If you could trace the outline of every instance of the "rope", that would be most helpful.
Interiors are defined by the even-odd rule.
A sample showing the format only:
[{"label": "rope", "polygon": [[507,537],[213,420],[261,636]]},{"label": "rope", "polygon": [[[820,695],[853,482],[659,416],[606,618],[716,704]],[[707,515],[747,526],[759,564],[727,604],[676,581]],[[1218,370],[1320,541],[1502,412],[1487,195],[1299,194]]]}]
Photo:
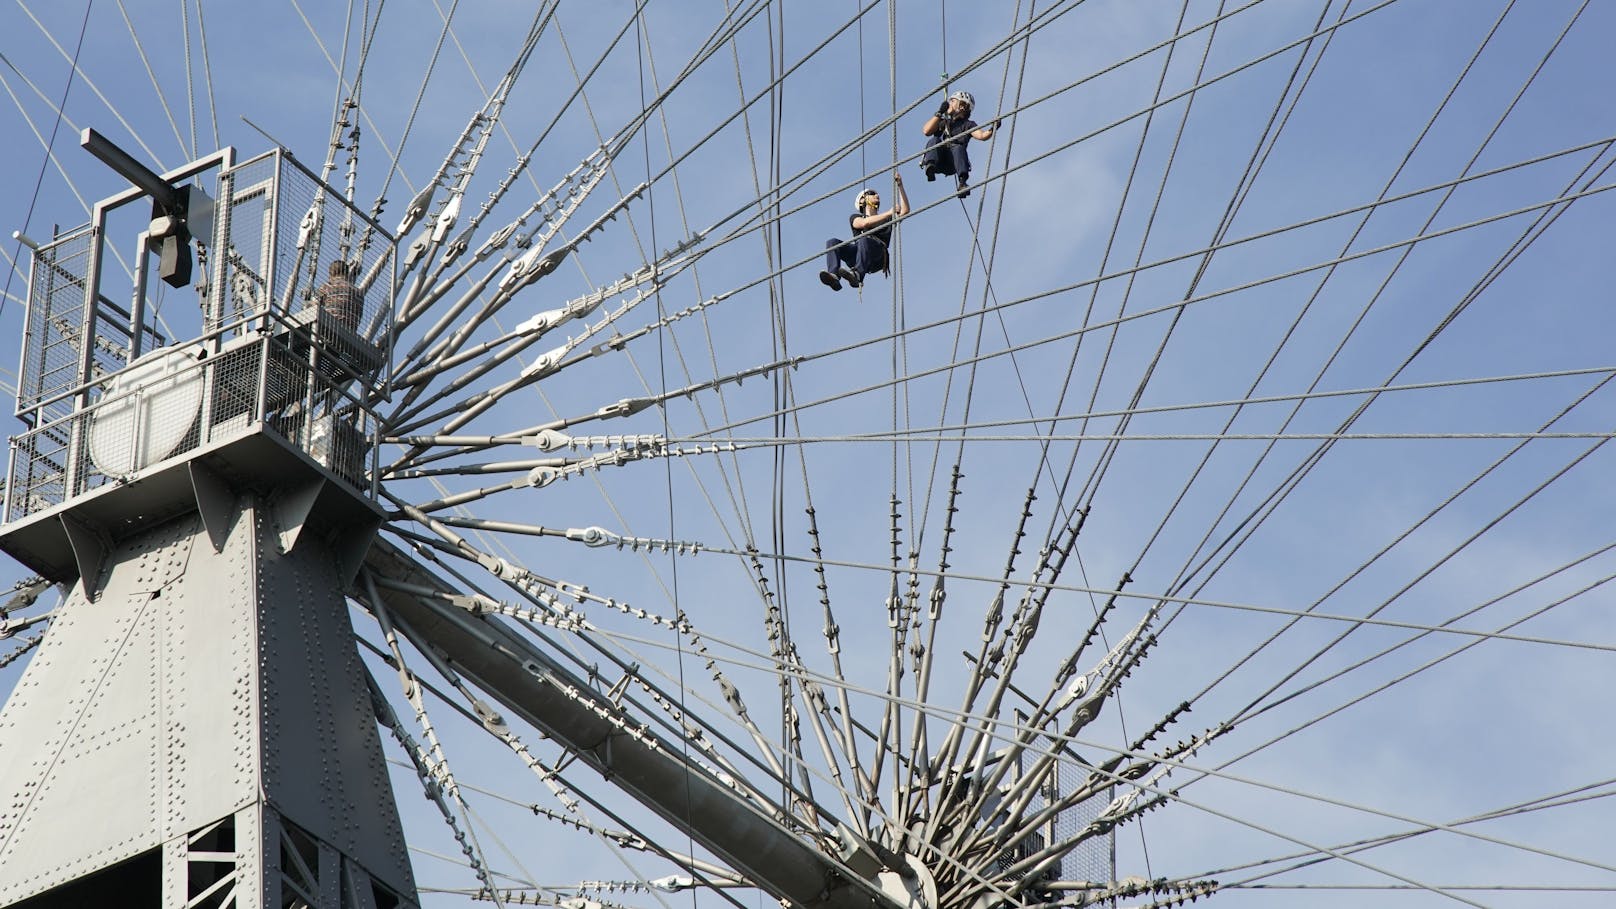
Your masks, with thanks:
[{"label": "rope", "polygon": [[[1447,105],[1462,84],[1474,63],[1490,42],[1508,10],[1507,8],[1495,22],[1492,29],[1473,53],[1433,113],[1392,174],[1383,185],[1381,192],[1382,197],[1389,192],[1404,169],[1433,127]],[[1271,365],[1294,333],[1301,320],[1316,301],[1322,292],[1326,283],[1334,271],[1333,266],[1319,281],[1301,311],[1286,332],[1255,380],[1250,384],[1250,390],[1255,390]],[[1199,542],[1175,580],[1175,584],[1184,582],[1184,573],[1205,545],[1233,503],[1232,496],[1230,502],[1208,528],[1206,536]],[[1350,248],[1368,223],[1367,216],[1358,223],[1349,239],[1342,247],[1343,251]],[[1321,368],[1310,385],[1309,390],[1317,387],[1328,367]],[[1300,97],[1301,92],[1311,80],[1312,71],[1304,81],[1291,105],[1293,110]],[[1249,481],[1250,473],[1248,477],[1240,483],[1233,495],[1237,496]],[[1267,456],[1265,455],[1254,463],[1252,469],[1253,473]],[[1323,49],[1314,62],[1314,70],[1322,59]],[[1292,414],[1283,424],[1287,427],[1296,414],[1294,410]],[[1337,354],[1332,354],[1328,361],[1332,362]],[[1225,430],[1233,423],[1225,425]],[[1207,451],[1207,456],[1211,456],[1211,451]],[[1342,345],[1338,344],[1337,353]],[[1360,314],[1359,321],[1364,317]]]},{"label": "rope", "polygon": [[214,83],[203,15],[203,0],[195,0],[198,36],[201,49],[209,115],[212,126],[214,149],[222,148],[223,144],[220,138],[218,115]]},{"label": "rope", "polygon": [[[648,53],[647,61],[652,67],[653,80],[655,78],[654,67],[654,58],[650,58]],[[675,342],[677,351],[677,340],[676,336],[669,336],[669,338]],[[677,172],[674,171],[676,186],[677,188]],[[630,223],[632,227],[633,222],[632,215],[630,217]],[[775,223],[778,224],[778,220],[776,219]],[[652,105],[647,105],[648,109]],[[681,215],[683,218],[683,213],[681,210]],[[731,41],[733,47],[733,38]],[[632,356],[630,356],[631,362],[632,360]],[[598,131],[598,125],[597,127],[597,133]],[[665,130],[665,136],[666,134],[666,128]],[[698,485],[699,483],[699,477],[698,479]],[[671,148],[670,153],[671,155]]]},{"label": "rope", "polygon": [[[1452,826],[1466,825],[1496,819],[1527,814],[1531,812],[1572,805],[1616,795],[1616,791],[1587,793],[1616,784],[1616,780],[1606,780],[1583,786],[1575,787],[1514,804],[1500,809],[1451,822]],[[1222,884],[1225,889],[1240,888],[1253,882],[1308,867],[1318,861],[1315,853],[1299,852],[1222,868],[1198,876],[1222,878],[1230,873],[1298,859],[1311,859],[1286,868],[1265,872],[1246,879]],[[1337,848],[1356,852],[1397,842],[1434,831],[1430,826],[1420,826],[1411,830],[1377,836],[1343,844]]]},{"label": "rope", "polygon": [[190,157],[197,157],[199,145],[197,134],[197,121],[194,86],[194,72],[191,53],[191,42],[189,8],[185,1],[181,0],[182,29],[186,83],[187,104],[189,115],[191,146]]},{"label": "rope", "polygon": [[373,215],[379,215],[392,180],[399,172],[398,161],[403,152],[423,103],[425,93],[450,32],[452,20],[460,0],[453,0],[447,14],[442,16],[443,24],[430,56],[414,101],[411,106],[401,136],[389,162],[386,174],[373,206]]},{"label": "rope", "polygon": [[[645,66],[650,55],[642,4],[635,8],[636,37],[640,45],[640,68],[637,79],[641,108],[645,109]],[[679,714],[688,717],[687,691],[684,641],[676,629],[673,636],[677,656],[676,661]],[[674,536],[677,515],[671,461],[664,461],[664,480],[669,538]],[[678,561],[670,554],[667,559],[670,576],[672,607],[682,623],[685,616],[680,599]],[[690,821],[691,792],[687,778],[684,795],[687,853],[693,854],[695,849]],[[657,352],[657,366],[660,389],[665,392],[667,387],[667,365],[663,339],[659,333]],[[657,249],[654,192],[648,189],[646,196],[650,226],[651,249]],[[651,165],[649,136],[643,136],[643,147],[645,172],[649,181]],[[688,736],[680,735],[681,754],[686,762],[690,761],[691,748]],[[655,301],[659,319],[666,312],[659,284],[655,290]],[[669,433],[669,417],[667,408],[659,408],[664,437]],[[678,196],[681,216],[684,210],[682,196]],[[663,126],[665,140],[667,136],[667,125],[664,117]],[[654,276],[655,263],[651,262]]]},{"label": "rope", "polygon": [[[785,59],[785,9],[779,4],[771,30],[776,37],[770,52],[771,109],[769,142],[770,186],[778,186],[783,168],[783,131],[786,97],[783,82],[772,77]],[[779,684],[781,696],[781,736],[796,767],[802,790],[811,797],[803,803],[789,802],[789,772],[782,781],[783,805],[812,803],[811,777],[802,753],[799,714],[794,706],[795,692],[800,686],[795,673],[783,673]],[[796,668],[800,666],[792,629],[790,606],[790,584],[785,583],[785,563],[777,560],[774,567],[778,588],[772,601],[765,590],[764,616],[765,634],[778,635],[781,661]],[[785,514],[785,453],[778,448],[771,451],[771,472],[774,486],[771,512],[774,549],[784,550],[786,539]],[[789,356],[788,322],[783,288],[770,281],[770,319],[778,324],[772,342],[782,356]],[[773,395],[782,408],[793,399],[790,374],[782,371],[771,376]],[[810,711],[818,740],[828,758],[829,749],[817,715]],[[777,217],[774,222],[774,248],[784,248],[783,224]],[[778,603],[778,630],[769,628],[772,604]],[[771,191],[771,211],[778,213],[779,196]],[[786,418],[776,417],[775,426],[784,432]],[[861,56],[861,121],[863,108],[862,87],[863,60]],[[815,812],[809,807],[805,812],[811,820]],[[762,573],[760,561],[756,568],[761,581]],[[840,794],[846,800],[850,796],[843,788]],[[805,698],[811,702],[814,698],[804,691]]]},{"label": "rope", "polygon": [[[67,83],[69,90],[77,79],[90,89],[142,150],[149,160],[160,163],[163,159],[153,151],[145,141],[140,132],[122,113],[120,107],[106,96],[88,73],[84,71],[79,62],[85,25],[81,25],[81,33],[73,54],[68,53],[49,30],[22,0],[18,0],[17,4],[41,32],[61,57],[69,63],[73,74]],[[86,2],[86,25],[94,4],[94,0]],[[22,75],[10,61],[6,59],[7,66]],[[64,89],[63,100],[64,105],[68,93]]]},{"label": "rope", "polygon": [[[743,531],[748,541],[754,540],[750,518],[740,503],[746,499],[744,484],[744,476],[736,463],[734,483],[739,485],[739,500],[737,496],[737,490],[731,483],[729,472],[720,464],[720,475],[733,508],[741,523]],[[691,377],[689,366],[685,359],[682,347],[676,334],[669,333],[665,338],[672,346],[675,355],[687,379]],[[630,230],[643,261],[649,265],[651,261],[641,240],[636,221],[631,210],[626,215]],[[578,74],[575,64],[573,68],[575,78],[579,84],[579,94],[583,99],[598,138],[601,134],[598,123],[595,119],[586,94],[582,91],[583,77]],[[768,7],[754,3],[753,12],[746,14],[740,22],[730,30],[730,41],[732,48],[735,35],[740,26],[747,22]],[[704,407],[699,402],[695,402],[697,413],[702,425],[707,426],[711,425],[707,419]],[[564,35],[558,24],[558,33],[570,64],[572,60]],[[711,498],[699,476],[695,478],[698,486],[711,504]],[[654,84],[656,79],[654,59],[647,50],[648,58]],[[727,416],[728,410],[726,399],[720,394],[718,403]],[[709,340],[708,348],[710,356],[716,357]],[[692,269],[693,276],[699,281],[699,274]],[[712,360],[715,373],[717,369],[716,359]],[[681,218],[685,217],[681,200]],[[764,237],[767,255],[767,237],[765,233]],[[651,391],[649,384],[645,384],[647,392]],[[631,364],[634,360],[630,352],[629,357]],[[760,205],[763,197],[760,191],[759,198]],[[754,182],[756,185],[755,168],[754,163]],[[664,128],[666,136],[666,123],[664,118]],[[634,370],[639,371],[636,364]]]},{"label": "rope", "polygon": [[[1459,313],[1463,311],[1476,296],[1479,292],[1479,288],[1483,287],[1491,282],[1492,278],[1496,276],[1502,269],[1496,266],[1489,277],[1484,278],[1480,285],[1465,296],[1455,308],[1440,322],[1438,326],[1413,352],[1409,354],[1399,366],[1388,381],[1394,380],[1418,355],[1436,334],[1453,321]],[[1297,473],[1293,474],[1293,479],[1289,480],[1282,484],[1270,498],[1269,502],[1264,503],[1258,508],[1265,518],[1267,514],[1271,514],[1274,507],[1277,507],[1278,502],[1284,498],[1300,482],[1300,478],[1310,471],[1313,465],[1317,463],[1333,443],[1327,441],[1311,454]],[[1400,269],[1407,257],[1406,252],[1393,267],[1385,280],[1370,300],[1366,305],[1366,312],[1368,306],[1372,306],[1378,300],[1394,274]],[[1369,400],[1362,402],[1346,420],[1341,424],[1341,431],[1352,425],[1375,398],[1370,398]],[[1501,126],[1510,111],[1506,110],[1497,123],[1478,149],[1475,154],[1471,159],[1471,164],[1476,160],[1493,136]],[[1528,226],[1523,233],[1523,237],[1529,235],[1539,227],[1543,220],[1550,217],[1550,212],[1546,211],[1539,215],[1539,222]],[[1444,196],[1425,223],[1428,225],[1434,222],[1437,215],[1447,200],[1447,196]],[[1520,245],[1520,241],[1517,241],[1516,247],[1507,252],[1501,262],[1505,260],[1511,260],[1520,253],[1520,251],[1525,247]],[[1526,81],[1517,95],[1515,100],[1518,100],[1520,96],[1532,82],[1538,72],[1535,71]],[[1331,644],[1308,659],[1304,665],[1321,656],[1323,652],[1333,646],[1337,642],[1332,642]],[[1382,552],[1372,559],[1365,565],[1357,570],[1360,572],[1364,570],[1381,556],[1386,553]],[[1592,163],[1584,171],[1572,180],[1572,186],[1585,174],[1592,168]],[[1206,578],[1202,580],[1198,587],[1203,588],[1209,581],[1215,571],[1208,574]],[[1594,175],[1591,179],[1597,179],[1604,171],[1609,169],[1612,165],[1608,164],[1599,173]],[[1347,331],[1349,336],[1356,327],[1361,321],[1364,316],[1360,315],[1359,321],[1354,323],[1353,327]],[[1247,659],[1254,655],[1256,651],[1239,661],[1234,665],[1237,667]],[[1315,386],[1324,373],[1322,368],[1319,374],[1315,379]],[[1254,524],[1246,534],[1246,538],[1249,538],[1249,533],[1255,531],[1256,527]],[[1581,12],[1580,8],[1577,14],[1573,16],[1571,21],[1574,22],[1577,17]],[[1584,400],[1593,391],[1591,390],[1583,395]],[[1321,603],[1331,594],[1325,594],[1327,595],[1318,601]],[[1389,601],[1378,608],[1384,608],[1391,603]],[[1258,650],[1270,643],[1271,641],[1259,646]],[[1509,109],[1513,109],[1514,102],[1512,101]],[[1228,556],[1225,556],[1223,560],[1226,564]],[[1562,40],[1565,34],[1563,31],[1560,37]],[[1558,213],[1554,213],[1552,217],[1558,217]],[[1337,349],[1338,353],[1342,346],[1338,345]],[[1596,388],[1601,386],[1605,383],[1602,381]],[[1290,418],[1287,418],[1286,425],[1290,422]],[[1260,518],[1255,524],[1261,524]],[[1570,24],[1569,22],[1566,29],[1569,30]],[[1556,46],[1557,44],[1560,39],[1556,39]],[[1341,342],[1344,346],[1345,339]],[[1230,554],[1234,551],[1231,547]],[[1248,517],[1247,522],[1252,520]],[[1522,441],[1522,445],[1527,444]],[[1537,233],[1540,237],[1541,232]],[[1333,360],[1334,354],[1330,359]],[[1540,62],[1539,70],[1542,64]],[[1168,621],[1171,622],[1171,616]],[[1325,364],[1327,369],[1328,363]],[[1516,450],[1520,450],[1518,446]],[[1253,470],[1257,469],[1253,466]],[[1292,415],[1294,417],[1294,410]],[[1264,456],[1266,458],[1266,451]],[[1468,170],[1467,164],[1466,170]]]},{"label": "rope", "polygon": [[[49,139],[45,141],[45,157],[41,162],[24,219],[22,230],[26,233],[36,207],[46,170],[54,155],[54,142],[65,115],[64,111],[75,77],[79,72],[78,62],[92,9],[94,0],[88,0],[82,20],[80,31],[71,60],[71,64],[60,100],[55,106],[57,116],[53,124]],[[14,243],[11,259],[12,267],[8,270],[3,292],[0,292],[0,312],[4,311],[5,301],[11,298],[11,283],[16,274],[15,261],[21,257],[22,244],[19,238]],[[23,109],[19,101],[17,105],[19,111]]]},{"label": "rope", "polygon": [[[854,0],[855,16],[857,23],[857,43],[859,63],[859,135],[866,135],[868,131],[866,108],[864,29],[863,14],[857,11],[860,0]],[[867,163],[865,144],[859,142],[860,172],[869,174]]]},{"label": "rope", "polygon": [[115,0],[138,55],[151,83],[160,105],[173,131],[182,156],[186,155],[185,141],[161,84],[158,79],[124,4],[124,0]]},{"label": "rope", "polygon": [[[1350,808],[1378,816],[1401,820],[1412,820],[1370,807],[1334,800],[1287,788],[1230,775],[1222,771],[1217,771],[1219,775],[1231,780],[1326,803]],[[1198,768],[1178,759],[1156,755],[1140,754],[1136,749],[1120,749],[1083,741],[1074,736],[1050,735],[1048,737],[1110,752],[1137,757],[1143,757],[1163,766],[1180,768],[1200,772]],[[1611,649],[1579,642],[1554,642],[1507,635],[1498,635],[1500,639],[1521,640],[1531,640],[1537,643],[1552,643],[1592,649]],[[910,703],[915,709],[943,714],[931,705],[914,703]],[[1473,635],[1488,635],[1484,632],[1472,632],[1458,629],[1442,628],[1446,632]],[[1010,728],[1012,724],[1005,723],[994,718],[977,717],[985,722]],[[1474,837],[1487,841],[1514,847],[1518,844],[1486,837]],[[1565,856],[1555,855],[1557,857],[1583,864],[1591,864],[1586,860]],[[744,648],[737,649],[773,663],[764,655],[749,651]],[[1432,824],[1435,829],[1451,829],[1451,825]],[[605,631],[599,633],[612,637],[628,637]],[[864,693],[880,698],[879,693],[864,689]],[[1148,783],[1140,787],[1145,791],[1155,791]],[[1383,623],[1407,628],[1409,623]],[[1452,831],[1463,836],[1472,837],[1476,836],[1462,831]],[[885,570],[878,566],[862,566],[876,570]],[[1355,617],[1340,617],[1348,621],[1356,621]],[[768,663],[759,663],[756,668],[763,668]],[[1021,728],[1023,724],[1014,724],[1014,728]],[[1139,596],[1154,598],[1147,594],[1140,594]],[[1038,732],[1034,728],[1023,731]],[[1521,847],[1532,851],[1534,847]],[[1194,804],[1185,800],[1179,799],[1187,804]],[[1424,825],[1423,821],[1414,822]],[[1171,796],[1177,798],[1176,792]]]}]

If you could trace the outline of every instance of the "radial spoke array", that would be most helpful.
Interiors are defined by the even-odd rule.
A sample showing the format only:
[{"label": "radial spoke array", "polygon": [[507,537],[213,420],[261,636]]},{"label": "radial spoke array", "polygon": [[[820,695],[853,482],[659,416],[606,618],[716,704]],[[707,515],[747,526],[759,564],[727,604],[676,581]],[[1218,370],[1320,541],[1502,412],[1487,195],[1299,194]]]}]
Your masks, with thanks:
[{"label": "radial spoke array", "polygon": [[[19,230],[40,240],[104,192],[57,132],[102,128],[162,169],[222,141],[256,151],[268,134],[319,168],[323,188],[395,231],[333,224],[343,258],[392,257],[391,322],[364,328],[392,340],[377,462],[385,524],[349,595],[394,773],[412,842],[423,905],[646,906],[748,904],[784,891],[714,837],[725,822],[754,824],[836,875],[926,906],[1261,904],[1300,893],[1318,904],[1604,905],[1616,870],[1594,841],[1613,819],[1595,691],[1616,658],[1616,634],[1599,612],[1616,569],[1606,512],[1615,367],[1604,338],[1616,150],[1608,114],[1610,8],[1591,2],[1447,4],[1411,0],[1144,4],[1080,0],[930,7],[875,0],[838,4],[433,5],[272,3],[247,13],[182,2],[155,22],[136,4],[48,11],[20,0],[0,21],[44,41],[0,47],[15,145],[48,179],[32,217],[25,186],[5,188]],[[609,729],[597,743],[536,723],[440,636],[461,621],[496,622],[567,710]],[[914,211],[895,228],[891,269],[833,295],[816,278],[827,236],[846,238],[844,200],[869,185],[892,204],[902,174]],[[941,94],[967,87],[995,138],[971,143],[970,196],[919,178],[922,123]],[[9,687],[54,615],[48,586],[25,578],[0,610],[0,682]],[[684,774],[702,797],[616,785],[611,741]],[[28,250],[16,246],[0,317],[19,320]],[[149,305],[171,316],[190,299],[172,291]]]}]

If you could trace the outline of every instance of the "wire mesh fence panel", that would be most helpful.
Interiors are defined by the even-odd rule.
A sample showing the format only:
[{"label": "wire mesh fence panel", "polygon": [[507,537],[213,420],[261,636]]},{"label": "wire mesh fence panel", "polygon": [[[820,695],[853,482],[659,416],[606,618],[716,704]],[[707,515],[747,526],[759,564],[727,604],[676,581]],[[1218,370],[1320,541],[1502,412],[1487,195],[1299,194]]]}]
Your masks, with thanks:
[{"label": "wire mesh fence panel", "polygon": [[88,226],[41,247],[33,256],[23,358],[18,390],[17,413],[24,416],[46,401],[51,402],[31,419],[38,424],[70,414],[74,403],[62,397],[80,383],[79,375],[83,352],[82,343],[89,264],[94,235]]},{"label": "wire mesh fence panel", "polygon": [[308,308],[318,308],[332,316],[340,327],[379,347],[386,347],[385,335],[391,324],[390,314],[394,242],[390,234],[293,160],[285,159],[279,171],[277,198],[281,225],[297,225],[296,231],[283,227],[277,235],[277,262],[292,263],[286,279],[294,283],[290,289],[277,289],[287,303],[283,310],[290,316]]},{"label": "wire mesh fence panel", "polygon": [[313,333],[317,344],[335,349],[361,372],[374,372],[389,359],[394,240],[387,232],[293,160],[276,151],[247,162],[227,172],[221,180],[219,304],[213,326],[249,330],[248,320],[268,315],[262,326],[322,323]]},{"label": "wire mesh fence panel", "polygon": [[[1115,880],[1114,843],[1114,830],[1091,835],[1073,850],[1062,857],[1058,870],[1052,869],[1051,877],[1067,880],[1102,882]],[[1058,812],[1047,826],[1053,844],[1071,842],[1084,833],[1095,821],[1114,796],[1114,787],[1106,787],[1094,795]],[[1089,782],[1086,768],[1064,764],[1057,766],[1052,788],[1062,798],[1066,798]],[[1041,797],[1032,810],[1036,811],[1046,807]]]},{"label": "wire mesh fence panel", "polygon": [[8,484],[6,521],[15,521],[59,504],[67,498],[68,425],[52,424],[14,438],[11,447],[11,459]]},{"label": "wire mesh fence panel", "polygon": [[262,312],[272,298],[274,215],[276,159],[272,156],[262,156],[233,169],[221,178],[221,198],[218,206],[219,274],[216,282],[218,305],[209,330],[235,324]]},{"label": "wire mesh fence panel", "polygon": [[168,348],[159,356],[117,375],[107,396],[84,414],[88,418],[89,452],[94,471],[112,478],[127,478],[168,457],[194,449],[198,443],[197,418],[204,394],[203,368],[199,363],[200,348]]}]

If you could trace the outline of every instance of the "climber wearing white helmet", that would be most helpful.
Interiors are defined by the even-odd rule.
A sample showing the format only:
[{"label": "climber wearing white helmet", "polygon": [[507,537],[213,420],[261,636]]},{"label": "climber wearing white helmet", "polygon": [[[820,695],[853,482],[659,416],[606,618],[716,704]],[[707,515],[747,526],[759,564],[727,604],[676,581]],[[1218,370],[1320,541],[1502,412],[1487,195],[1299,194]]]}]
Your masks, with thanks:
[{"label": "climber wearing white helmet", "polygon": [[819,274],[820,280],[834,291],[840,291],[844,279],[854,288],[858,288],[867,274],[878,270],[885,271],[889,265],[888,253],[894,220],[909,213],[910,208],[901,177],[894,174],[896,202],[894,208],[879,212],[880,196],[874,189],[864,189],[856,196],[854,213],[848,218],[854,239],[845,242],[834,238],[826,242],[826,267]]},{"label": "climber wearing white helmet", "polygon": [[970,139],[986,140],[992,138],[997,122],[981,127],[969,118],[975,103],[969,92],[956,91],[947,98],[932,117],[923,125],[922,134],[930,138],[921,160],[921,167],[929,182],[935,179],[935,174],[955,175],[958,195],[969,196],[970,163],[966,147]]}]

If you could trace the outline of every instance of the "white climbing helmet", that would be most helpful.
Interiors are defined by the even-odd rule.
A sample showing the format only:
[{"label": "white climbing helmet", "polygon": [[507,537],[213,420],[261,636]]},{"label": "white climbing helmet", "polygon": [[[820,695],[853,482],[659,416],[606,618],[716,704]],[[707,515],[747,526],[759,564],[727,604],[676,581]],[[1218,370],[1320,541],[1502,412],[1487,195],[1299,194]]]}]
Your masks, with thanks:
[{"label": "white climbing helmet", "polygon": [[957,91],[950,95],[948,100],[952,101],[956,100],[962,102],[968,114],[974,107],[974,98],[968,91]]},{"label": "white climbing helmet", "polygon": [[875,190],[871,188],[866,188],[861,191],[856,198],[855,203],[855,212],[862,214],[864,211],[864,201],[866,197],[874,196],[879,201],[879,193]]}]

